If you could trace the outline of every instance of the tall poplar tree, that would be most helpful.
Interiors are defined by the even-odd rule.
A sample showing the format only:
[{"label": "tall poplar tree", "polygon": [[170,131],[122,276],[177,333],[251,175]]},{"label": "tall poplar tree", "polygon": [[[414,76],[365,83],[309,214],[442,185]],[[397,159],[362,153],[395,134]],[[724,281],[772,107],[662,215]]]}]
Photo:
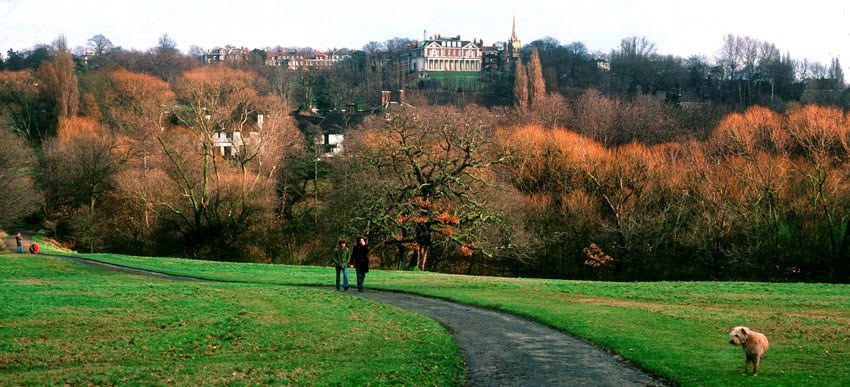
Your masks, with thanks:
[{"label": "tall poplar tree", "polygon": [[545,81],[543,75],[542,67],[537,47],[533,47],[528,69],[530,81],[530,97],[529,102],[532,106],[536,103],[541,101],[546,97]]},{"label": "tall poplar tree", "polygon": [[836,84],[837,88],[842,88],[845,82],[844,75],[841,65],[838,58],[833,58],[830,66],[828,72],[829,78],[833,79],[838,82]]},{"label": "tall poplar tree", "polygon": [[62,119],[76,116],[79,105],[79,94],[78,83],[73,60],[68,49],[64,36],[60,36],[54,43],[54,54],[52,58],[41,65],[39,72],[46,84],[46,88],[55,101],[57,118]]},{"label": "tall poplar tree", "polygon": [[529,96],[528,83],[528,79],[525,68],[522,62],[521,58],[517,58],[514,74],[514,106],[521,111],[525,111],[528,107]]}]

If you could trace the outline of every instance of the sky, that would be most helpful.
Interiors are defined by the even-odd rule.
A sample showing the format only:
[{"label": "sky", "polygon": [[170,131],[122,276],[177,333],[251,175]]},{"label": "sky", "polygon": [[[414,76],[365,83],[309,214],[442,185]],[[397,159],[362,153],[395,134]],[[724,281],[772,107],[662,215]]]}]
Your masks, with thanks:
[{"label": "sky", "polygon": [[686,57],[698,55],[711,59],[716,56],[726,35],[745,36],[773,44],[784,54],[829,66],[833,58],[839,58],[846,77],[850,74],[850,1],[824,0],[785,3],[757,0],[712,0],[697,2],[662,0],[629,1],[625,0],[492,0],[488,1],[320,0],[165,0],[0,0],[0,53],[5,56],[8,49],[25,50],[40,44],[48,44],[63,35],[71,48],[85,46],[90,38],[99,34],[125,49],[146,50],[156,46],[160,37],[166,33],[185,54],[193,45],[205,49],[229,45],[248,48],[287,47],[311,47],[318,50],[337,48],[361,49],[369,41],[383,42],[395,38],[421,39],[430,35],[459,36],[464,40],[483,39],[486,45],[509,40],[514,17],[518,38],[525,44],[548,36],[563,44],[582,42],[590,52],[609,53],[626,37],[644,37],[654,44],[658,54]]}]

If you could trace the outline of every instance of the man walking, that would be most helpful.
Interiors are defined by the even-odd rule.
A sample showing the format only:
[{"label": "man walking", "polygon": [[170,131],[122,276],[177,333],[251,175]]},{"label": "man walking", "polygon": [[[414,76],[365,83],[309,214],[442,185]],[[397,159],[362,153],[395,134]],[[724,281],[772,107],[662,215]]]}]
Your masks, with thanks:
[{"label": "man walking", "polygon": [[349,287],[348,274],[348,268],[350,261],[350,250],[347,248],[345,240],[339,240],[337,248],[336,246],[332,253],[332,261],[336,270],[336,290],[340,290],[340,274],[343,273],[343,288],[347,291]]}]

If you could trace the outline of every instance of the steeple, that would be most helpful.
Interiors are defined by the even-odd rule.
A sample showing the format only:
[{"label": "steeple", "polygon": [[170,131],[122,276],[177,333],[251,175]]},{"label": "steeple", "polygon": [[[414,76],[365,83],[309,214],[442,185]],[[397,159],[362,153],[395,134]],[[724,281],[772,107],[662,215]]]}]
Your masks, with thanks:
[{"label": "steeple", "polygon": [[520,55],[521,47],[521,43],[516,34],[516,28],[515,15],[513,18],[512,31],[509,50],[510,50],[510,56],[513,58],[518,58]]}]

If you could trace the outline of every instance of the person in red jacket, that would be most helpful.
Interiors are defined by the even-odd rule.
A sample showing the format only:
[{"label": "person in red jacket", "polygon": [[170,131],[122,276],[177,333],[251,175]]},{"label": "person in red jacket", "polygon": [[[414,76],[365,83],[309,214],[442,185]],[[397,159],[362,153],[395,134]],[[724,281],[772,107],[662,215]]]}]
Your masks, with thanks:
[{"label": "person in red jacket", "polygon": [[39,254],[39,247],[37,243],[32,243],[29,248],[29,252],[33,254]]}]

